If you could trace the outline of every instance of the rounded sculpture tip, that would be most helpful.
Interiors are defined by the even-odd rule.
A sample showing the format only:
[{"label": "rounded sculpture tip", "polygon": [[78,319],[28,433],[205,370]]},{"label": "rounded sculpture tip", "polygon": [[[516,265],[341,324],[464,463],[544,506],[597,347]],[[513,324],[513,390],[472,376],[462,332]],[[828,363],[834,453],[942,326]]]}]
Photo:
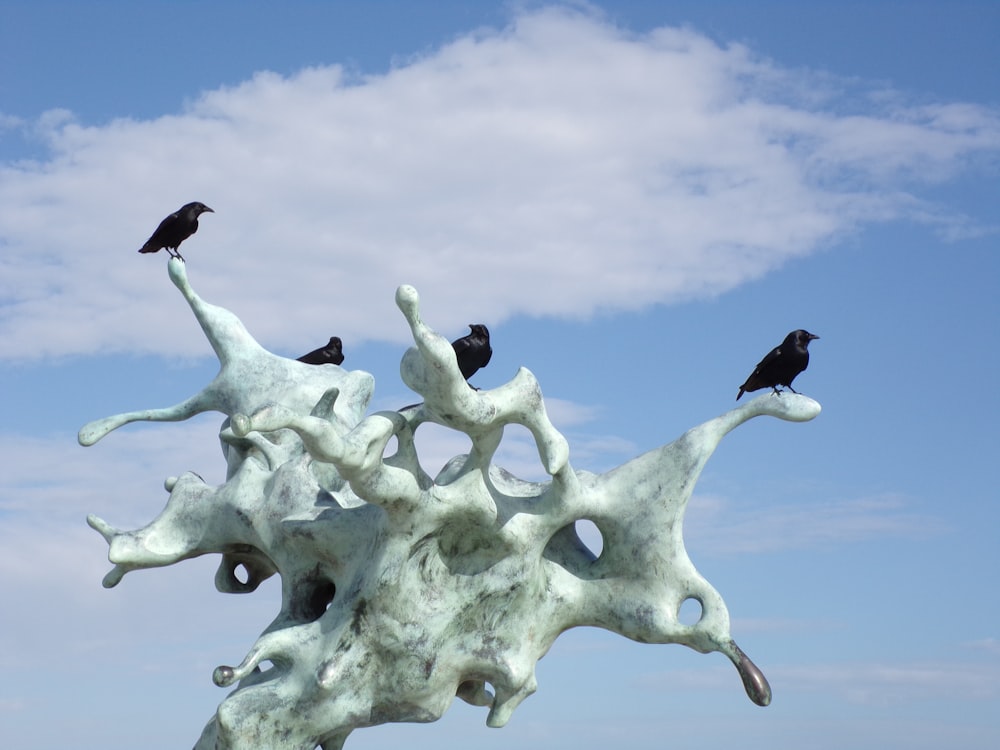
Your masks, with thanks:
[{"label": "rounded sculpture tip", "polygon": [[812,398],[800,394],[784,391],[780,393],[770,393],[759,396],[740,408],[747,409],[752,413],[767,415],[794,422],[803,422],[813,420],[821,411],[821,405]]},{"label": "rounded sculpture tip", "polygon": [[101,534],[109,544],[117,534],[118,530],[99,517],[94,514],[88,514],[86,520],[89,526]]},{"label": "rounded sculpture tip", "polygon": [[100,420],[89,423],[80,429],[78,433],[78,442],[81,446],[88,447],[96,443],[106,432],[102,427],[101,422],[104,420]]},{"label": "rounded sculpture tip", "polygon": [[176,257],[171,257],[168,262],[168,275],[175,285],[180,286],[187,283],[186,268],[184,261]]},{"label": "rounded sculpture tip", "polygon": [[246,415],[237,413],[232,416],[230,426],[233,434],[240,438],[246,437],[252,429],[252,423],[250,417]]},{"label": "rounded sculpture tip", "polygon": [[113,588],[118,585],[124,576],[127,570],[120,565],[115,565],[113,569],[102,579],[102,586],[108,589]]},{"label": "rounded sculpture tip", "polygon": [[419,295],[416,289],[409,285],[404,284],[398,287],[395,295],[396,303],[400,310],[408,317],[414,314],[419,304]]},{"label": "rounded sculpture tip", "polygon": [[799,394],[792,394],[796,397],[792,403],[788,418],[792,421],[808,421],[813,419],[820,414],[822,408],[820,404],[812,398]]},{"label": "rounded sculpture tip", "polygon": [[748,697],[757,705],[764,707],[770,704],[772,696],[771,689],[767,680],[763,673],[735,643],[730,642],[735,655],[734,662],[742,681]]},{"label": "rounded sculpture tip", "polygon": [[235,674],[233,667],[223,665],[216,668],[213,672],[213,683],[220,687],[228,687],[234,682]]}]

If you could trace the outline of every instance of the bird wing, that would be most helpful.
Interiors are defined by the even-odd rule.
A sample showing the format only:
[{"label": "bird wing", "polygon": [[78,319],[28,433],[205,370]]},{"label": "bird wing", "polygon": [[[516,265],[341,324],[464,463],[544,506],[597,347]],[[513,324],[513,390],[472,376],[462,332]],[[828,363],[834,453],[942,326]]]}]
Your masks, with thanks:
[{"label": "bird wing", "polygon": [[153,236],[164,233],[170,229],[174,224],[180,220],[180,212],[178,211],[169,215],[162,220],[155,231]]},{"label": "bird wing", "polygon": [[757,365],[741,387],[741,394],[745,391],[753,391],[771,385],[765,381],[766,375],[778,360],[781,355],[781,345],[771,350]]},{"label": "bird wing", "polygon": [[766,369],[779,359],[782,353],[782,348],[779,346],[771,350],[756,366],[753,374],[755,375]]},{"label": "bird wing", "polygon": [[166,228],[171,220],[177,218],[177,213],[168,216],[162,220],[154,232],[150,236],[140,249],[140,253],[156,252],[165,246],[162,236],[165,234]]},{"label": "bird wing", "polygon": [[147,241],[144,247],[153,244],[158,245],[157,249],[164,247],[173,247],[173,235],[177,232],[176,228],[180,218],[179,212],[174,212],[162,220],[156,229]]}]

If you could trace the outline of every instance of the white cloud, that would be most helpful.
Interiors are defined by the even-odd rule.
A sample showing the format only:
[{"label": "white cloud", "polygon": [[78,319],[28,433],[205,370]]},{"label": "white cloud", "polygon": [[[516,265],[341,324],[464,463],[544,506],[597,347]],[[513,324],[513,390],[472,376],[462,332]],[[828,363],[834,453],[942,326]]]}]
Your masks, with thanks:
[{"label": "white cloud", "polygon": [[966,219],[928,205],[911,191],[928,179],[947,179],[969,161],[1000,148],[1000,119],[994,111],[967,104],[921,105],[854,102],[845,115],[836,79],[783,70],[739,46],[721,47],[693,30],[664,28],[642,35],[628,33],[584,12],[551,9],[519,14],[507,29],[475,32],[375,77],[350,77],[338,66],[314,67],[286,77],[264,71],[238,86],[203,92],[186,110],[146,121],[125,119],[89,126],[58,109],[40,118],[52,153],[44,162],[0,167],[0,356],[11,358],[116,351],[201,355],[208,352],[182,302],[164,278],[164,257],[134,253],[163,216],[188,200],[203,200],[215,209],[184,248],[194,285],[204,297],[234,310],[265,345],[304,349],[331,330],[349,339],[407,340],[407,331],[391,300],[397,284],[411,283],[423,293],[427,321],[443,326],[472,318],[498,322],[514,314],[577,316],[719,293],[813,250],[865,222],[903,217],[934,222],[953,234],[975,232]]}]

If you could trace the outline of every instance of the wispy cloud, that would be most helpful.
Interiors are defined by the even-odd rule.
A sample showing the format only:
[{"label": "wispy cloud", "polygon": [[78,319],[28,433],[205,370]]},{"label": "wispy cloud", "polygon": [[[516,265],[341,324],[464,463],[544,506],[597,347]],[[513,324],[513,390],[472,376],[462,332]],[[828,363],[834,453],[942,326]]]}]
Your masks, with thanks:
[{"label": "wispy cloud", "polygon": [[545,408],[551,420],[560,430],[569,427],[573,427],[590,422],[598,417],[601,411],[600,407],[582,404],[559,398],[547,397],[545,401]]},{"label": "wispy cloud", "polygon": [[[767,676],[772,685],[780,685],[784,692],[817,691],[850,703],[880,706],[900,704],[922,699],[937,699],[948,695],[951,699],[981,702],[996,700],[1000,695],[1000,674],[993,666],[973,663],[935,661],[931,662],[838,663],[834,664],[819,663],[768,667]],[[647,689],[670,691],[697,689],[722,689],[732,684],[732,669],[724,666],[709,666],[698,670],[677,670],[660,674],[650,674],[636,679],[635,683]]]},{"label": "wispy cloud", "polygon": [[925,698],[937,698],[944,695],[972,701],[989,701],[1000,697],[1000,674],[993,665],[959,662],[925,662],[887,663],[822,664],[780,667],[773,670],[774,679],[786,682],[790,689],[818,691],[835,693],[851,703],[882,705]]},{"label": "wispy cloud", "polygon": [[[86,514],[94,512],[119,528],[140,528],[158,515],[168,500],[162,479],[193,469],[212,481],[221,481],[226,468],[217,441],[219,415],[181,424],[124,427],[89,449],[78,446],[74,435],[57,434],[42,439],[0,434],[0,451],[6,459],[0,486],[0,598],[6,603],[3,626],[0,630],[0,668],[55,672],[71,666],[89,669],[112,652],[118,659],[152,641],[168,651],[181,647],[190,661],[192,651],[201,655],[208,641],[221,652],[227,639],[238,630],[243,640],[253,637],[278,608],[277,582],[266,583],[267,591],[235,605],[223,603],[211,584],[218,558],[214,556],[151,572],[137,571],[112,592],[104,592],[100,581],[111,568],[107,543],[85,523]],[[214,612],[199,627],[199,642],[176,643],[179,633],[190,633],[190,611]],[[148,659],[137,654],[128,666],[139,670]],[[253,615],[239,622],[240,609]],[[134,586],[131,577],[144,579]],[[70,625],[74,637],[65,636]],[[203,667],[208,674],[214,665]]]},{"label": "wispy cloud", "polygon": [[732,621],[733,632],[746,633],[806,633],[815,634],[821,632],[845,628],[844,623],[788,618],[756,618],[734,617]]},{"label": "wispy cloud", "polygon": [[886,537],[925,538],[947,531],[941,520],[914,510],[904,497],[893,494],[882,494],[876,496],[835,500],[767,504],[739,504],[717,496],[696,495],[692,500],[685,523],[687,537],[697,536],[700,550],[716,554],[731,554],[773,552],[782,550],[824,547]]},{"label": "wispy cloud", "polygon": [[993,637],[989,637],[967,643],[966,646],[971,649],[988,654],[992,656],[1000,656],[1000,639]]},{"label": "wispy cloud", "polygon": [[218,443],[218,429],[223,419],[221,415],[207,415],[187,423],[151,426],[131,425],[113,433],[95,446],[84,448],[77,443],[76,435],[62,434],[40,437],[0,434],[0,451],[5,457],[5,469],[0,480],[0,513],[36,518],[38,522],[57,523],[67,519],[82,519],[87,512],[118,512],[132,520],[149,521],[152,507],[156,513],[166,500],[162,480],[190,470],[198,473],[210,482],[222,482],[226,467]]},{"label": "wispy cloud", "polygon": [[0,112],[0,132],[7,130],[12,130],[20,127],[24,124],[22,118]]},{"label": "wispy cloud", "polygon": [[0,714],[9,713],[13,713],[23,711],[25,707],[24,701],[19,699],[6,699],[0,698]]},{"label": "wispy cloud", "polygon": [[238,86],[203,92],[188,108],[155,119],[86,124],[57,109],[34,124],[50,145],[47,160],[0,166],[0,357],[17,358],[120,350],[203,356],[207,350],[165,276],[162,256],[138,257],[134,252],[165,214],[189,200],[202,200],[216,209],[185,249],[193,282],[203,295],[236,311],[263,342],[310,349],[315,320],[331,321],[341,336],[404,341],[408,335],[391,300],[395,285],[406,282],[421,289],[429,319],[500,321],[515,314],[575,316],[715,294],[759,276],[868,222],[900,218],[930,222],[952,233],[976,232],[975,224],[919,197],[920,185],[952,177],[980,155],[1000,151],[1000,118],[995,110],[958,103],[913,106],[889,97],[862,96],[837,79],[785,70],[738,45],[721,46],[690,29],[662,28],[647,34],[631,34],[587,12],[545,9],[517,14],[507,28],[469,34],[376,76],[348,75],[341,66],[319,66],[285,77],[263,71]]}]

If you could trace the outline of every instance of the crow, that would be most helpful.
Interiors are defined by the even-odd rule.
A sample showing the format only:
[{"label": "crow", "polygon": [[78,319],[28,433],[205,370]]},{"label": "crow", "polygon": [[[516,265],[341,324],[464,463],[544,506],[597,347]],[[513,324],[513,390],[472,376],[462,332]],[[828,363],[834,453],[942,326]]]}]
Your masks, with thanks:
[{"label": "crow", "polygon": [[771,387],[775,393],[780,393],[777,386],[782,385],[797,394],[791,385],[796,376],[807,368],[809,360],[808,343],[820,337],[802,329],[798,329],[789,333],[781,344],[773,349],[761,360],[741,387],[737,396],[737,400],[746,392]]},{"label": "crow", "polygon": [[165,218],[138,252],[143,253],[154,253],[165,248],[170,256],[185,260],[179,252],[178,248],[181,243],[197,231],[199,214],[215,211],[199,201],[183,205],[179,210]]},{"label": "crow", "polygon": [[318,365],[330,363],[330,364],[341,365],[344,360],[344,356],[342,352],[342,340],[335,336],[330,338],[328,344],[323,347],[314,350],[298,358],[298,361],[309,364]]},{"label": "crow", "polygon": [[456,354],[458,364],[463,377],[467,380],[481,368],[488,364],[492,355],[489,332],[486,326],[482,324],[469,324],[471,332],[467,335],[451,343]]}]

